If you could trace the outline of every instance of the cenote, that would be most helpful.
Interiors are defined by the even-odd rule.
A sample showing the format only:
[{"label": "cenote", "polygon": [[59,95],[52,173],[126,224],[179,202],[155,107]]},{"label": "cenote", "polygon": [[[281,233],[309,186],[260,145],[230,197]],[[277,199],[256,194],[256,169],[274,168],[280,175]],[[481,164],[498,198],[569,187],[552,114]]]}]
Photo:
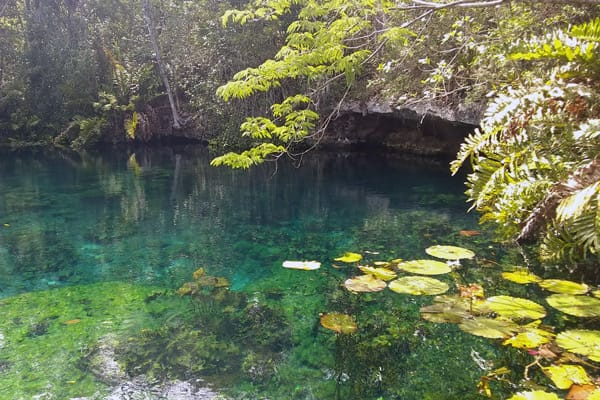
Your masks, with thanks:
[{"label": "cenote", "polygon": [[[4,151],[0,160],[0,399],[212,398],[231,399],[484,399],[477,389],[479,379],[491,368],[511,364],[518,355],[490,340],[463,333],[453,324],[436,324],[420,319],[419,308],[432,303],[432,297],[400,294],[387,289],[372,293],[352,293],[343,286],[346,279],[361,274],[356,265],[333,260],[348,252],[360,253],[366,262],[430,258],[423,250],[435,244],[462,246],[476,252],[478,261],[468,261],[460,277],[468,282],[485,282],[486,290],[500,294],[515,288],[498,277],[500,264],[512,265],[521,262],[518,256],[494,243],[487,233],[463,234],[479,229],[476,213],[468,213],[462,177],[450,177],[446,163],[374,155],[315,153],[305,157],[299,168],[286,160],[245,171],[209,167],[209,156],[204,148],[184,147],[113,151],[94,155],[46,151]],[[335,312],[350,314],[358,326],[354,334],[337,333],[320,325],[320,315]],[[308,271],[282,268],[285,260],[319,261],[322,268]],[[454,274],[441,277],[456,292]],[[139,391],[139,397],[125,397],[123,387]]]}]

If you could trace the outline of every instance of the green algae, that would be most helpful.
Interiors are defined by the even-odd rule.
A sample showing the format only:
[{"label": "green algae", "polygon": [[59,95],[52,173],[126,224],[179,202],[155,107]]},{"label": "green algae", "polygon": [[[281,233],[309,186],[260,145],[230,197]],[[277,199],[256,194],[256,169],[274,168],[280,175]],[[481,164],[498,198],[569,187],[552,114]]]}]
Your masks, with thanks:
[{"label": "green algae", "polygon": [[157,288],[137,286],[114,282],[95,284],[27,293],[0,300],[0,332],[3,338],[0,347],[0,398],[11,399],[30,399],[37,395],[42,395],[44,399],[62,399],[87,396],[106,390],[106,385],[98,380],[85,367],[85,358],[101,337],[110,333],[123,337],[133,334],[142,327],[155,325],[155,315],[166,312],[166,308],[157,309],[156,302],[147,300],[161,291]]}]

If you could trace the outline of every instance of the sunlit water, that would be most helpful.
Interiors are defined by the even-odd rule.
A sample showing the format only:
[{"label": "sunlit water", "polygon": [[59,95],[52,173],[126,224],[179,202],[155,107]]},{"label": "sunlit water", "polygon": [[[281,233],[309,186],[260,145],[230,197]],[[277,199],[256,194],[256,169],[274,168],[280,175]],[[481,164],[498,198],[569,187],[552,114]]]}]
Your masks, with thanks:
[{"label": "sunlit water", "polygon": [[[478,229],[476,215],[466,213],[463,177],[450,177],[446,164],[376,155],[312,154],[304,159],[299,168],[285,161],[242,172],[210,167],[208,154],[201,147],[110,152],[94,155],[33,151],[4,152],[0,156],[0,298],[0,313],[5,312],[0,327],[0,398],[30,399],[105,398],[126,377],[106,377],[92,359],[112,336],[127,359],[117,359],[130,375],[147,374],[155,382],[175,379],[201,381],[226,398],[315,399],[460,399],[479,398],[476,386],[487,361],[501,357],[489,342],[463,334],[453,326],[435,325],[419,320],[418,307],[431,301],[386,291],[373,294],[350,294],[341,286],[346,278],[359,273],[354,265],[346,266],[332,260],[348,251],[362,253],[369,262],[379,260],[427,258],[424,249],[433,244],[452,244],[470,248],[483,257],[498,259],[507,255],[484,235],[462,236],[459,231]],[[225,277],[230,283],[229,293],[204,291],[197,297],[175,293],[202,266],[209,276]],[[355,316],[360,330],[355,335],[338,335],[319,326],[319,313],[341,311]],[[281,268],[284,260],[319,260],[323,266],[318,271],[294,271]],[[187,343],[197,343],[212,338],[202,349],[186,349]],[[181,361],[187,351],[194,359]],[[123,344],[137,340],[130,348]]]}]

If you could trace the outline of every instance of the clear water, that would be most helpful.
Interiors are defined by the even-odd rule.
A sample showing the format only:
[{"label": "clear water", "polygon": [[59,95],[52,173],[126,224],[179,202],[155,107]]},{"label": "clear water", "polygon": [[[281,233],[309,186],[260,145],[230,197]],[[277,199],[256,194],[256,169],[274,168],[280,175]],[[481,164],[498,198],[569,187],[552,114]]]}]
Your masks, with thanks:
[{"label": "clear water", "polygon": [[[354,398],[371,399],[479,398],[476,387],[481,371],[472,354],[491,359],[501,357],[489,342],[465,335],[452,326],[426,324],[418,319],[418,307],[429,300],[385,292],[363,295],[348,294],[340,284],[357,273],[350,267],[340,268],[332,259],[348,251],[365,253],[370,260],[425,258],[424,249],[433,244],[451,244],[467,247],[496,260],[506,255],[483,235],[464,238],[458,231],[478,228],[475,214],[467,214],[462,177],[449,177],[447,164],[373,155],[313,154],[303,160],[300,169],[285,161],[245,171],[211,168],[205,149],[190,147],[86,155],[41,151],[21,151],[0,153],[0,298],[0,314],[0,398],[106,398],[120,378],[108,379],[92,361],[109,337],[118,337],[116,346],[126,357],[118,360],[130,375],[145,374],[155,380],[200,379],[226,398],[317,399]],[[231,287],[228,293],[204,291],[195,297],[175,293],[202,266],[208,275],[228,278]],[[340,311],[353,314],[359,325],[359,334],[340,336],[319,326],[319,312]],[[283,260],[316,260],[324,263],[319,271],[292,271],[281,268]],[[183,362],[186,352],[197,358]]]}]

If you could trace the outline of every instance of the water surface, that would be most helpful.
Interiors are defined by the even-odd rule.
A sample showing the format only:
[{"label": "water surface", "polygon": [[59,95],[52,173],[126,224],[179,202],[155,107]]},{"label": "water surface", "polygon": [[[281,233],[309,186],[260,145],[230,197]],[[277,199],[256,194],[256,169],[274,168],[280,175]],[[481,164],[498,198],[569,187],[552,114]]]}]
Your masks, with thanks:
[{"label": "water surface", "polygon": [[[106,398],[117,378],[107,379],[93,360],[113,334],[120,338],[115,346],[126,356],[118,360],[131,376],[145,374],[158,380],[199,378],[229,398],[315,399],[354,398],[371,399],[479,398],[476,387],[481,371],[475,355],[490,359],[498,354],[486,341],[464,335],[453,326],[430,325],[418,319],[418,307],[429,300],[385,292],[363,295],[349,294],[341,285],[346,278],[357,274],[354,266],[342,266],[332,260],[349,251],[362,253],[370,260],[425,258],[424,249],[433,244],[452,244],[467,247],[487,257],[504,257],[504,253],[485,236],[463,237],[458,231],[478,229],[475,214],[467,214],[462,177],[451,178],[445,163],[379,155],[311,154],[299,166],[284,161],[241,172],[211,167],[204,148],[184,147],[84,154],[37,151],[3,152],[0,156],[0,291],[6,316],[0,328],[0,398]],[[331,311],[349,312],[357,318],[360,334],[344,336],[326,330],[319,325],[319,314]],[[176,293],[201,266],[207,276],[224,277],[231,283],[227,292],[205,288],[195,295]],[[288,271],[281,267],[284,260],[318,260],[324,265],[317,271]]]}]

